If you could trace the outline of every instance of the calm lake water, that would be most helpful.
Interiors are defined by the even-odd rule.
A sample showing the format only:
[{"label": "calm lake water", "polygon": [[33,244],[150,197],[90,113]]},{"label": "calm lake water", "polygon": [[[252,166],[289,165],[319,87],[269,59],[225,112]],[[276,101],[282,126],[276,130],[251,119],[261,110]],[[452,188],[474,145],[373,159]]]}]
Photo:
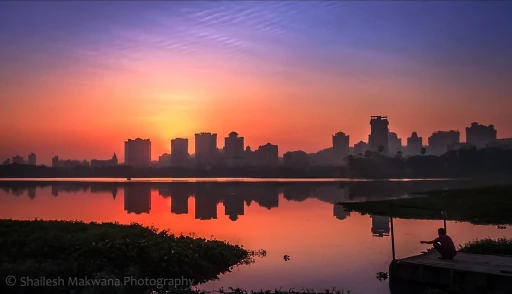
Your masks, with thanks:
[{"label": "calm lake water", "polygon": [[[149,181],[140,180],[128,182],[123,179],[103,179],[96,181],[79,179],[57,182],[0,181],[0,218],[22,219],[71,220],[130,223],[135,222],[180,233],[218,239],[242,245],[250,249],[266,249],[267,256],[256,260],[254,264],[238,267],[232,272],[221,276],[219,280],[200,285],[204,289],[217,289],[221,287],[239,287],[248,290],[269,289],[308,289],[323,290],[328,288],[349,289],[351,293],[372,294],[389,293],[387,281],[378,281],[376,272],[387,271],[392,257],[389,218],[349,213],[335,203],[343,201],[361,201],[405,197],[410,197],[412,192],[510,183],[509,179],[495,180],[421,180],[379,181],[287,181],[239,180],[235,182],[224,179],[216,182],[185,180],[153,179]],[[396,219],[394,223],[397,258],[418,254],[426,249],[419,241],[434,238],[438,228],[443,226],[442,221]],[[512,237],[512,228],[500,229],[494,226],[478,226],[468,223],[448,222],[447,226],[449,233],[458,245],[479,238]],[[283,260],[286,254],[290,260]]]}]

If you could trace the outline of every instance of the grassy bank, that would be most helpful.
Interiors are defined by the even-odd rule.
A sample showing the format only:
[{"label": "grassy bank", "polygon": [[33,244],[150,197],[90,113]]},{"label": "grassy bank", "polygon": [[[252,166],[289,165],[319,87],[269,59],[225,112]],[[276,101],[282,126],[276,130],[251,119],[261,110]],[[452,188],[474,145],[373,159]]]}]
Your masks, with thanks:
[{"label": "grassy bank", "polygon": [[488,254],[497,255],[512,256],[512,239],[502,238],[496,239],[492,239],[488,238],[486,239],[476,240],[468,243],[463,246],[458,250],[461,252],[471,253],[478,254]]},{"label": "grassy bank", "polygon": [[[185,279],[196,284],[217,278],[219,274],[229,271],[233,266],[243,263],[250,263],[256,253],[235,245],[231,245],[220,241],[182,236],[175,236],[166,231],[161,231],[136,224],[129,225],[52,221],[24,221],[0,220],[0,277],[4,280],[6,276],[25,277],[61,277],[65,279],[69,277],[84,277],[122,280],[127,277],[157,279]],[[141,285],[139,291],[151,285]],[[181,287],[185,288],[190,286],[182,283]]]},{"label": "grassy bank", "polygon": [[497,186],[475,189],[465,189],[437,191],[422,193],[426,197],[419,197],[402,199],[378,201],[373,201],[353,203],[341,203],[347,210],[359,212],[365,214],[375,214],[410,219],[426,219],[441,220],[443,217],[439,210],[447,210],[447,220],[465,221],[477,224],[512,224],[512,186]]}]

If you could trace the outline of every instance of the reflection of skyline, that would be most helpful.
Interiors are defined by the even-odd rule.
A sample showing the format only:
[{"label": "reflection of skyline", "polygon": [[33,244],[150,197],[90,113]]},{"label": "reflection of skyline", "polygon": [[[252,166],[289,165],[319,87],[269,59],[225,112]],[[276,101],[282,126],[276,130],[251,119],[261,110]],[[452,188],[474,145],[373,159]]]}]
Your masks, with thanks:
[{"label": "reflection of skyline", "polygon": [[[443,189],[453,186],[461,187],[479,184],[474,181],[414,181],[407,182],[375,181],[373,182],[176,182],[162,183],[140,182],[116,183],[102,182],[98,183],[90,182],[0,182],[0,189],[18,197],[26,195],[31,199],[37,197],[36,188],[51,186],[51,195],[58,197],[60,192],[71,193],[79,192],[102,193],[110,193],[115,201],[119,189],[124,190],[124,209],[127,213],[144,214],[151,213],[151,190],[157,190],[159,195],[164,198],[170,198],[170,213],[178,215],[193,214],[195,219],[202,220],[218,219],[218,213],[228,216],[230,220],[235,221],[243,217],[246,213],[245,205],[250,206],[254,201],[258,206],[271,210],[279,207],[279,198],[283,196],[285,200],[302,202],[312,198],[332,205],[332,211],[327,213],[340,220],[350,217],[350,213],[345,211],[343,207],[335,203],[346,201],[360,201],[381,199],[390,195],[400,196],[415,191]],[[372,235],[379,236],[386,236],[389,232],[389,220],[378,216],[372,216]],[[189,210],[189,197],[193,197],[194,201],[193,211]],[[218,212],[217,207],[221,202],[224,208],[224,212]]]}]

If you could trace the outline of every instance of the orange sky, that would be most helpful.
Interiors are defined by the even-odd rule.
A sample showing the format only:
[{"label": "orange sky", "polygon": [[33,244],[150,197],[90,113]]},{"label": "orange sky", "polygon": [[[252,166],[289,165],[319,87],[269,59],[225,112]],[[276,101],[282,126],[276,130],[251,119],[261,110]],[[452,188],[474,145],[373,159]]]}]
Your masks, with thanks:
[{"label": "orange sky", "polygon": [[[0,160],[19,154],[26,157],[31,151],[37,154],[39,163],[49,164],[52,156],[81,159],[110,158],[115,151],[123,162],[125,139],[139,137],[152,139],[152,159],[170,150],[170,138],[189,137],[189,151],[193,154],[193,137],[196,132],[218,132],[218,147],[223,147],[223,138],[231,131],[237,131],[253,149],[268,142],[279,145],[280,154],[292,150],[316,151],[331,146],[331,135],[339,131],[350,134],[350,145],[368,138],[370,115],[388,115],[391,129],[405,141],[413,130],[426,140],[434,130],[461,130],[461,140],[465,139],[464,128],[474,121],[497,126],[498,137],[512,137],[510,70],[507,48],[512,48],[502,30],[506,17],[498,7],[481,4],[409,4],[364,4],[350,3],[328,7],[311,3],[251,3],[235,2],[219,7],[205,3],[192,7],[180,2],[146,4],[42,4],[34,6],[1,3],[0,27],[9,27],[10,31],[0,31],[0,59],[3,65],[0,71]],[[442,17],[454,25],[441,26],[435,17]],[[486,23],[489,28],[479,28],[475,23]],[[485,15],[492,16],[493,23],[484,21]],[[183,5],[182,9],[172,9],[173,5]],[[27,23],[19,22],[20,17],[26,17]]]}]

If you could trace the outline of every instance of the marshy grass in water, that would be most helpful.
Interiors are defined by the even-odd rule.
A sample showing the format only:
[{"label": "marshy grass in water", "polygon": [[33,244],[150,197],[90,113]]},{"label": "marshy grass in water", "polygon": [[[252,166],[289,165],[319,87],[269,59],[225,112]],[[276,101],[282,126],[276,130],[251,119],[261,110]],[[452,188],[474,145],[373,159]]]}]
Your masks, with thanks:
[{"label": "marshy grass in water", "polygon": [[[440,210],[446,210],[448,220],[470,222],[474,224],[488,224],[501,225],[512,224],[512,186],[494,186],[490,187],[471,189],[460,189],[437,191],[422,193],[426,197],[418,197],[377,201],[355,202],[340,203],[345,209],[366,214],[371,214],[396,217],[407,219],[421,219],[442,220],[443,216]],[[422,208],[427,208],[432,210],[420,209]]]},{"label": "marshy grass in water", "polygon": [[[14,276],[19,277],[45,277],[49,279],[53,277],[84,277],[122,280],[126,277],[156,279],[187,279],[195,285],[217,278],[221,274],[229,271],[235,266],[252,263],[257,256],[264,256],[265,251],[249,251],[238,245],[232,245],[221,241],[180,235],[176,236],[165,230],[160,231],[152,227],[145,227],[138,224],[122,225],[115,223],[94,223],[55,221],[30,221],[0,220],[0,277]],[[173,287],[173,291],[188,288],[194,285],[181,285],[177,290]],[[50,292],[58,293],[57,288],[49,288]],[[137,290],[143,294],[144,287]],[[107,293],[126,293],[117,291]]]}]

